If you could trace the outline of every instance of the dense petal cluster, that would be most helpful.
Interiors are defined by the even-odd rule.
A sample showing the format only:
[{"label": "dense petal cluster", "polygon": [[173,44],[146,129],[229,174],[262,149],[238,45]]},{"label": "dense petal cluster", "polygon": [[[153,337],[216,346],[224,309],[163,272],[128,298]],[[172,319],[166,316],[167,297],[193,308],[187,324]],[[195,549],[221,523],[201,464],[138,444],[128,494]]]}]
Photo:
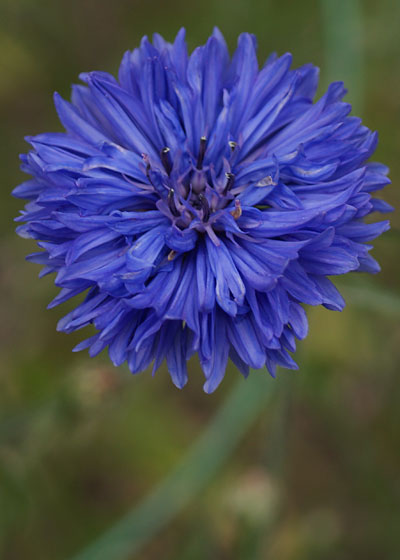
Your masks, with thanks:
[{"label": "dense petal cluster", "polygon": [[97,332],[76,349],[90,348],[92,357],[107,347],[111,360],[117,366],[126,361],[134,374],[154,363],[154,372],[165,359],[174,384],[182,388],[187,380],[187,360],[197,352],[205,377],[205,391],[212,392],[223,378],[229,357],[246,377],[250,368],[267,367],[273,376],[277,365],[294,369],[295,340],[307,335],[307,320],[302,304],[319,305],[340,311],[344,301],[328,277],[356,270],[374,272],[379,268],[366,243],[388,228],[388,222],[366,223],[364,219],[373,211],[386,212],[391,206],[370,196],[389,182],[384,165],[367,162],[376,146],[378,136],[349,114],[351,106],[341,101],[345,93],[342,83],[333,83],[319,100],[313,103],[318,81],[318,69],[309,64],[292,71],[290,54],[271,56],[260,70],[257,60],[255,38],[249,34],[240,35],[237,49],[231,59],[222,34],[216,29],[205,45],[188,54],[183,29],[171,45],[156,33],[152,44],[145,36],[139,48],[124,54],[117,79],[104,72],[93,72],[80,75],[85,85],[73,86],[71,104],[55,94],[55,106],[66,132],[41,134],[27,139],[34,149],[22,157],[22,170],[34,177],[13,190],[15,196],[29,200],[20,219],[19,234],[37,240],[41,251],[27,258],[45,266],[42,274],[56,272],[55,284],[62,288],[50,307],[86,291],[85,300],[59,322],[58,329],[67,333],[93,323]]}]

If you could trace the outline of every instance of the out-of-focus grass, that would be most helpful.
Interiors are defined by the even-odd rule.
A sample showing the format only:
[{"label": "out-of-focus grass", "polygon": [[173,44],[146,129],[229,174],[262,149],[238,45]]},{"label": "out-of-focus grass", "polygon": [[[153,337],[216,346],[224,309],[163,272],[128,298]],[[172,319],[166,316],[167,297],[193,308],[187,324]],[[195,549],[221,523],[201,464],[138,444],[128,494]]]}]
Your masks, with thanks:
[{"label": "out-of-focus grass", "polygon": [[[37,280],[37,268],[22,259],[34,246],[14,236],[12,218],[22,205],[9,197],[10,189],[24,178],[18,170],[17,154],[26,149],[22,136],[48,130],[61,130],[50,101],[53,89],[65,95],[81,70],[100,69],[115,71],[122,52],[135,46],[143,34],[158,31],[171,38],[182,24],[187,27],[190,47],[205,39],[215,23],[220,26],[232,48],[240,31],[247,30],[257,33],[261,59],[273,50],[294,52],[294,64],[313,62],[320,66],[322,84],[341,78],[340,69],[347,69],[346,51],[331,57],[325,55],[324,13],[318,1],[273,0],[184,2],[180,0],[143,2],[67,1],[3,0],[0,5],[0,128],[2,184],[0,212],[0,302],[2,317],[0,332],[0,557],[9,560],[55,560],[67,558],[108,528],[170,472],[220,404],[239,375],[232,367],[222,387],[212,396],[203,395],[199,367],[193,361],[189,386],[181,393],[172,387],[163,368],[153,381],[148,374],[132,377],[124,368],[114,369],[104,356],[94,359],[69,351],[82,337],[55,333],[55,324],[67,307],[45,312],[46,303],[57,293],[50,278]],[[399,233],[389,233],[375,243],[374,253],[382,265],[382,274],[370,279],[356,274],[340,282],[349,305],[341,315],[317,308],[310,310],[310,335],[299,347],[300,373],[281,372],[275,384],[290,384],[290,404],[283,466],[273,467],[270,448],[275,404],[268,408],[217,477],[139,556],[145,559],[249,558],[367,560],[399,558],[400,486],[399,386],[400,328],[397,312],[399,288]],[[385,199],[398,206],[400,91],[398,27],[400,3],[389,0],[359,2],[364,28],[360,40],[365,62],[362,117],[368,126],[381,132],[377,159],[389,164],[394,185],[385,192]],[[279,501],[281,515],[270,532],[270,509]],[[399,217],[391,217],[394,228],[400,229]],[[279,485],[280,470],[285,478]]]},{"label": "out-of-focus grass", "polygon": [[226,462],[233,450],[262,410],[269,405],[273,395],[273,385],[268,382],[265,372],[252,372],[251,380],[247,383],[239,382],[220,408],[209,426],[196,441],[184,459],[156,488],[141,504],[135,507],[122,519],[93,544],[74,557],[75,560],[107,560],[111,558],[125,559],[136,553],[186,506],[197,497],[198,493],[207,485],[218,470]]}]

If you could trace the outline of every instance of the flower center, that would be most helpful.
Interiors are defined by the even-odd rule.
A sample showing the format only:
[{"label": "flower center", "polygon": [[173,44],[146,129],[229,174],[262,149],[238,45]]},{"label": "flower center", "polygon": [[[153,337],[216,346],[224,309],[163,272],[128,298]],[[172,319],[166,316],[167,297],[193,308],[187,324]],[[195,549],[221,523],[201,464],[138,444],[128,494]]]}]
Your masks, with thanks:
[{"label": "flower center", "polygon": [[[182,161],[175,161],[172,157],[170,148],[167,146],[161,149],[160,154],[161,169],[152,163],[147,155],[143,153],[143,159],[146,166],[146,175],[150,183],[161,198],[158,204],[159,209],[169,216],[180,229],[191,227],[203,231],[215,221],[222,210],[228,206],[235,200],[235,205],[230,214],[237,220],[241,214],[240,202],[232,191],[235,181],[235,176],[232,172],[230,163],[226,157],[220,176],[216,175],[214,167],[204,162],[207,150],[207,137],[203,135],[200,139],[197,157],[185,152],[181,157],[185,157],[185,165],[182,167]],[[236,149],[237,143],[233,141],[228,141],[231,157]]]}]

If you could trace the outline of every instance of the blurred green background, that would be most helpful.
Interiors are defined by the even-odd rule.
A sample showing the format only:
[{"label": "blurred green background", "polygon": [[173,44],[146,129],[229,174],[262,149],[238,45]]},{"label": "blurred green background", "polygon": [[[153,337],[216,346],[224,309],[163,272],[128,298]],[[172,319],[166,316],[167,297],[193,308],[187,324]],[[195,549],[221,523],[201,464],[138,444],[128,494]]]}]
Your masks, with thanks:
[{"label": "blurred green background", "polygon": [[[71,306],[45,311],[45,306],[57,293],[50,276],[38,281],[38,266],[24,262],[24,255],[34,250],[34,244],[16,237],[12,220],[23,205],[9,196],[10,190],[25,178],[19,170],[18,154],[27,150],[23,135],[61,130],[51,99],[54,89],[66,97],[79,72],[97,69],[115,72],[123,52],[136,46],[143,35],[158,31],[171,40],[179,28],[185,25],[190,48],[205,40],[215,24],[221,28],[232,50],[239,32],[246,30],[258,35],[260,61],[272,51],[293,53],[295,66],[311,61],[321,68],[321,89],[334,79],[345,79],[355,111],[370,128],[379,130],[381,141],[375,158],[389,165],[393,184],[383,195],[393,205],[399,205],[400,149],[400,45],[399,41],[400,5],[399,1],[293,0],[147,0],[0,0],[0,162],[2,175],[0,229],[0,558],[7,560],[58,560],[70,558],[106,531],[173,470],[237,382],[245,385],[233,366],[215,395],[202,393],[202,377],[196,361],[191,362],[189,385],[181,392],[174,388],[164,367],[153,380],[147,373],[133,378],[125,368],[115,369],[104,355],[92,360],[85,353],[73,354],[70,349],[84,337],[79,333],[67,336],[55,332],[56,322]],[[254,404],[254,422],[221,469],[159,533],[151,525],[158,512],[150,511],[144,521],[150,536],[141,549],[127,558],[179,560],[215,559],[334,560],[398,560],[400,556],[400,371],[399,216],[391,215],[393,229],[375,243],[374,255],[383,267],[376,278],[355,274],[338,282],[349,305],[343,313],[309,308],[310,335],[298,348],[299,373],[281,372],[276,380],[266,379],[265,390],[274,392],[269,402]],[[202,461],[193,464],[193,476],[202,476]],[[233,421],[226,428],[235,439],[237,427]]]}]

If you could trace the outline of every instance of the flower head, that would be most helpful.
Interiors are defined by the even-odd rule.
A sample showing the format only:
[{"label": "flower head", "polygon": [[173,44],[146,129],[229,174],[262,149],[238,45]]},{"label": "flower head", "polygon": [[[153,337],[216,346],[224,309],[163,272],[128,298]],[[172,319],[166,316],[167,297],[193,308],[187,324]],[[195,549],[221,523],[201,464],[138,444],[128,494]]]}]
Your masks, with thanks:
[{"label": "flower head", "polygon": [[365,217],[374,211],[390,211],[390,206],[370,195],[388,183],[386,166],[367,162],[376,148],[377,136],[349,114],[351,106],[341,101],[345,93],[342,83],[333,83],[317,102],[313,103],[318,80],[318,69],[309,64],[291,71],[291,55],[271,56],[260,70],[257,62],[255,37],[243,33],[231,60],[222,34],[216,29],[205,45],[188,54],[182,29],[172,45],[156,34],[152,45],[145,36],[139,48],[124,54],[117,79],[104,72],[91,72],[80,76],[85,85],[73,86],[71,104],[55,94],[55,106],[66,132],[41,134],[27,139],[34,149],[22,158],[22,169],[34,177],[16,188],[13,195],[30,200],[20,218],[19,234],[36,240],[43,251],[29,255],[29,260],[45,265],[43,274],[56,272],[55,284],[62,288],[50,307],[86,291],[85,300],[59,322],[58,329],[67,333],[93,323],[98,332],[76,348],[88,348],[92,357],[106,347],[115,366],[126,362],[134,374],[154,363],[154,372],[165,359],[174,384],[182,388],[187,380],[187,360],[197,352],[206,379],[204,389],[211,393],[222,380],[229,357],[246,377],[250,368],[267,367],[273,376],[277,365],[289,368],[297,367],[289,353],[295,351],[295,340],[307,335],[307,319],[302,304],[319,305],[340,311],[344,301],[328,277],[355,270],[376,272],[379,268],[365,243],[388,228],[388,222],[364,223]]}]

